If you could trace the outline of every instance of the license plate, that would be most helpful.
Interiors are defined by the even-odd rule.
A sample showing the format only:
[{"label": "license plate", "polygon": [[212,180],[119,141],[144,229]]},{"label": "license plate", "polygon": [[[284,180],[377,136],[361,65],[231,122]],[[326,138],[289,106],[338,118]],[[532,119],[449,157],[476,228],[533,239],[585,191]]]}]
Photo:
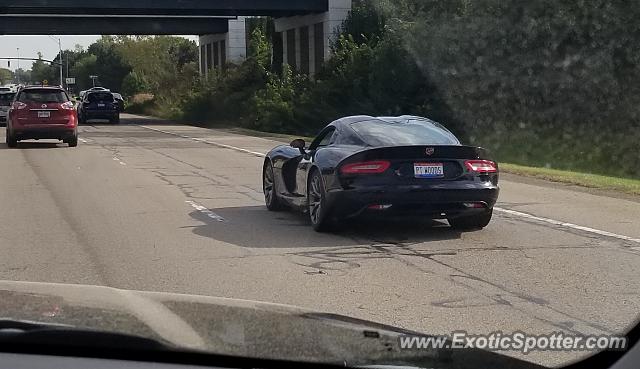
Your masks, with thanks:
[{"label": "license plate", "polygon": [[97,106],[99,108],[104,108],[105,106],[105,104],[98,103]]},{"label": "license plate", "polygon": [[440,178],[444,177],[444,169],[442,163],[414,163],[414,173],[416,178]]},{"label": "license plate", "polygon": [[51,111],[38,111],[38,118],[50,118]]}]

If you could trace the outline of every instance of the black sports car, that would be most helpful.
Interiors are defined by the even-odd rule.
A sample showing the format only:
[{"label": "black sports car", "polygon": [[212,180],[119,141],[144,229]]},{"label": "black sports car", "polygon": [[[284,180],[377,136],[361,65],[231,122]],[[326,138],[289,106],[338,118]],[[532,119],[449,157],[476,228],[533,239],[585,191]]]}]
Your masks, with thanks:
[{"label": "black sports car", "polygon": [[323,231],[332,228],[338,221],[368,213],[382,214],[415,215],[433,219],[447,219],[452,227],[462,229],[479,229],[488,225],[499,193],[497,163],[491,160],[487,151],[478,147],[463,146],[457,138],[442,125],[426,118],[412,116],[388,117],[353,116],[340,119],[325,127],[308,147],[303,139],[294,140],[291,144],[277,147],[266,155],[263,172],[263,186],[267,208],[274,211],[288,206],[308,211],[314,230]]}]

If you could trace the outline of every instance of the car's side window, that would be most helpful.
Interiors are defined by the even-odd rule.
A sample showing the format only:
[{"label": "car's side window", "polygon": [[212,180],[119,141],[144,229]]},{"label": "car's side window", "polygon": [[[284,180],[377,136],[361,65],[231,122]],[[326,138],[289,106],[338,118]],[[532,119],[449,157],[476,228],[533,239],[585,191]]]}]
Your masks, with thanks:
[{"label": "car's side window", "polygon": [[310,148],[312,150],[313,150],[331,145],[334,141],[333,138],[335,134],[336,131],[334,127],[331,127],[320,134],[312,144]]}]

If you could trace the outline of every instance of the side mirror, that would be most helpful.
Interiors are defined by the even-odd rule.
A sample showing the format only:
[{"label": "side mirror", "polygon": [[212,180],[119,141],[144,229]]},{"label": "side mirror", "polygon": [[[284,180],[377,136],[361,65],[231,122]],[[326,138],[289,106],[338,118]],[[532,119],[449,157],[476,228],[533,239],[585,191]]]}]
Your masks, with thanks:
[{"label": "side mirror", "polygon": [[290,144],[291,147],[296,148],[299,150],[302,155],[305,155],[306,153],[305,149],[306,145],[306,144],[305,140],[301,139],[294,139]]}]

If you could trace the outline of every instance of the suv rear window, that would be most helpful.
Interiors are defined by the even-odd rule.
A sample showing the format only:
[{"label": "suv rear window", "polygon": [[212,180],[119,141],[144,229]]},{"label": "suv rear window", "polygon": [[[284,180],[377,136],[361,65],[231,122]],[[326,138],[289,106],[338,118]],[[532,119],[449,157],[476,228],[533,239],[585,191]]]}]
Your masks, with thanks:
[{"label": "suv rear window", "polygon": [[24,103],[64,103],[69,101],[68,97],[65,92],[60,90],[44,89],[30,89],[28,90],[24,90],[19,93],[17,100]]},{"label": "suv rear window", "polygon": [[15,93],[0,93],[0,106],[9,106],[13,100],[15,96]]},{"label": "suv rear window", "polygon": [[400,120],[370,120],[352,123],[351,127],[366,144],[376,147],[389,146],[435,145],[460,145],[459,141],[454,135],[439,124],[428,120],[416,119],[404,119]]},{"label": "suv rear window", "polygon": [[95,93],[90,93],[87,98],[89,102],[113,102],[114,98],[112,94],[108,92],[103,92],[97,93],[93,92]]}]

